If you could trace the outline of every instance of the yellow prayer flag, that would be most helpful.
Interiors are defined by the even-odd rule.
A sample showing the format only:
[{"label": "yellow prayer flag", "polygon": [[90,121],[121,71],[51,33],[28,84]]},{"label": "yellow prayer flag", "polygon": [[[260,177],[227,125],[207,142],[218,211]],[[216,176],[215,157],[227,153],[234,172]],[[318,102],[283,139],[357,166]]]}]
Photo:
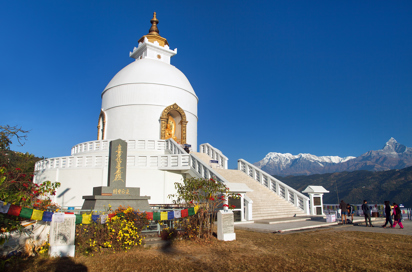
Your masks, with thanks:
[{"label": "yellow prayer flag", "polygon": [[43,214],[44,212],[40,210],[33,209],[33,214],[32,212],[31,220],[38,220],[38,221],[42,220],[43,216]]},{"label": "yellow prayer flag", "polygon": [[166,212],[161,212],[160,215],[160,220],[168,220],[168,213]]},{"label": "yellow prayer flag", "polygon": [[199,208],[199,205],[196,205],[194,208],[195,214],[196,214]]},{"label": "yellow prayer flag", "polygon": [[92,214],[88,214],[84,213],[83,215],[82,213],[82,224],[91,224],[92,218]]}]

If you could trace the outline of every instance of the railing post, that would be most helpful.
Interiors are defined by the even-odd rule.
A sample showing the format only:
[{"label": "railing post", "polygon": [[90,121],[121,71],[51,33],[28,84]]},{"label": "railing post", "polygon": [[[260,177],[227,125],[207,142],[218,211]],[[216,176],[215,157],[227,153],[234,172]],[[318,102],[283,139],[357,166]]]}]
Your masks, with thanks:
[{"label": "railing post", "polygon": [[299,207],[299,203],[298,196],[295,191],[293,195],[294,195],[294,206]]},{"label": "railing post", "polygon": [[277,180],[275,180],[276,192],[279,196],[281,196],[279,182],[278,184]]},{"label": "railing post", "polygon": [[287,202],[290,202],[289,195],[289,191],[287,187],[285,186],[284,185],[285,191],[285,198]]}]

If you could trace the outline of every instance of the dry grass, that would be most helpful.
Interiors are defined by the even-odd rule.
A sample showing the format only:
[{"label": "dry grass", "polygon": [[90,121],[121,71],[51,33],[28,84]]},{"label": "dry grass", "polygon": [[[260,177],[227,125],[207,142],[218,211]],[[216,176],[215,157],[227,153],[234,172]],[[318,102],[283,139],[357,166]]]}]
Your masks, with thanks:
[{"label": "dry grass", "polygon": [[289,234],[276,234],[260,233],[237,230],[237,240],[232,242],[223,242],[215,240],[208,243],[203,243],[187,241],[180,241],[165,249],[137,249],[125,253],[107,254],[101,254],[90,257],[63,258],[49,259],[39,257],[22,260],[8,267],[8,271],[152,271],[412,271],[412,236],[403,235],[340,231],[331,229]]}]

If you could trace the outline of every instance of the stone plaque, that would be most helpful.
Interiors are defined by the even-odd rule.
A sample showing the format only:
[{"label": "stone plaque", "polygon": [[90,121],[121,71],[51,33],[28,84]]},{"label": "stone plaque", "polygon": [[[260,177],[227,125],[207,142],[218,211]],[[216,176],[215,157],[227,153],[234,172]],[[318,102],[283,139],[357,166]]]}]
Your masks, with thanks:
[{"label": "stone plaque", "polygon": [[234,231],[234,217],[233,213],[229,213],[227,214],[222,214],[222,229],[224,234],[227,233],[233,233]]},{"label": "stone plaque", "polygon": [[60,223],[55,221],[51,221],[49,242],[50,244],[49,255],[55,257],[74,257],[75,253],[75,244],[74,246],[75,238],[75,224],[76,218],[74,214],[64,214],[64,221]]},{"label": "stone plaque", "polygon": [[127,142],[120,139],[118,139],[110,142],[109,155],[108,183],[108,187],[117,188],[122,188],[126,187],[126,183],[127,149]]},{"label": "stone plaque", "polygon": [[75,235],[75,217],[71,217],[67,215],[64,215],[64,220],[62,223],[56,222],[51,222],[50,234],[50,238],[49,242],[51,246],[57,246],[74,245]]},{"label": "stone plaque", "polygon": [[217,216],[217,236],[218,240],[229,241],[237,240],[236,239],[236,235],[234,231],[234,216],[232,211],[227,211],[219,210]]}]

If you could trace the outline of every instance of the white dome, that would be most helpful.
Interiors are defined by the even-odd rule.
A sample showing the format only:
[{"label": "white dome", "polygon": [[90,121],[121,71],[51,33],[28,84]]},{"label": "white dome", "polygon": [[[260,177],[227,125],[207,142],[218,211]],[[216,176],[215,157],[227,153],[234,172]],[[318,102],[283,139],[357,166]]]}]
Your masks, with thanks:
[{"label": "white dome", "polygon": [[197,97],[190,83],[184,74],[174,66],[163,62],[162,61],[145,58],[132,62],[116,74],[106,87],[103,93],[109,89],[120,85],[129,84],[141,84],[139,83],[158,84],[176,87],[184,90],[192,94]]}]

